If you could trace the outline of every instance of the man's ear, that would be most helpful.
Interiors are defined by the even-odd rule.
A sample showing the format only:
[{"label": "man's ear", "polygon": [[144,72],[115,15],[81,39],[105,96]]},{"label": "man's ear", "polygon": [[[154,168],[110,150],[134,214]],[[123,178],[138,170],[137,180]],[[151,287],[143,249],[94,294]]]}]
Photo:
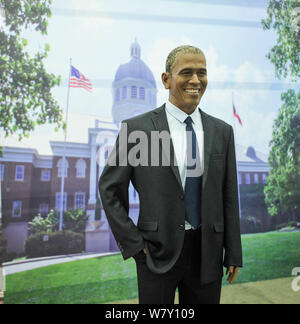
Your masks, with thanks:
[{"label": "man's ear", "polygon": [[170,73],[168,72],[164,72],[163,74],[162,72],[161,80],[162,78],[162,82],[164,85],[165,89],[170,89]]}]

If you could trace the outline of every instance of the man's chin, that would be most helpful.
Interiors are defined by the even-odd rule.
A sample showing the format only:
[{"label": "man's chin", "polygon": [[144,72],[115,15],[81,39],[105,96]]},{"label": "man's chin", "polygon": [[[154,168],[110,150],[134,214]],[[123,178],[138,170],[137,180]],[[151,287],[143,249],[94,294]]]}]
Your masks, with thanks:
[{"label": "man's chin", "polygon": [[195,109],[199,106],[200,101],[198,98],[195,100],[191,100],[185,101],[185,107],[190,110]]},{"label": "man's chin", "polygon": [[200,101],[200,98],[194,98],[196,99],[189,98],[185,98],[185,99],[180,101],[176,101],[171,99],[169,99],[171,103],[172,103],[177,107],[185,111],[192,111],[196,109],[199,105]]}]

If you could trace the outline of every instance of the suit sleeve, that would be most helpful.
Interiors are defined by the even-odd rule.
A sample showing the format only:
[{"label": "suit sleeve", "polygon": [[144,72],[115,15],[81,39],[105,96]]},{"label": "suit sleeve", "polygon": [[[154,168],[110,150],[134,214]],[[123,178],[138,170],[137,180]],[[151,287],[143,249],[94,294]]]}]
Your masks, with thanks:
[{"label": "suit sleeve", "polygon": [[224,265],[225,267],[232,266],[243,267],[242,254],[242,250],[240,228],[239,208],[238,189],[237,173],[236,158],[234,138],[233,128],[230,125],[230,132],[227,150],[226,167],[225,177],[224,182],[224,209],[225,231],[225,241],[224,245],[225,249]]},{"label": "suit sleeve", "polygon": [[144,248],[144,240],[138,229],[129,217],[129,204],[128,189],[133,169],[128,163],[128,156],[127,152],[129,148],[126,143],[128,143],[128,123],[122,123],[122,126],[114,148],[108,159],[99,181],[99,190],[103,206],[110,226],[121,252],[123,257],[125,260],[136,254]]}]

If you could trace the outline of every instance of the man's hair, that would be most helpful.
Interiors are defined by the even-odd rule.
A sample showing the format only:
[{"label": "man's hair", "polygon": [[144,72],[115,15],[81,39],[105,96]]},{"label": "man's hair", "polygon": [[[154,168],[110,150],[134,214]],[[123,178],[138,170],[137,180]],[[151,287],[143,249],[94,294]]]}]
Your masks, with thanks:
[{"label": "man's hair", "polygon": [[200,54],[204,55],[203,51],[196,47],[189,45],[182,45],[184,46],[180,46],[171,51],[167,58],[166,63],[166,72],[172,73],[171,72],[173,67],[175,63],[177,57],[179,53],[190,54]]}]

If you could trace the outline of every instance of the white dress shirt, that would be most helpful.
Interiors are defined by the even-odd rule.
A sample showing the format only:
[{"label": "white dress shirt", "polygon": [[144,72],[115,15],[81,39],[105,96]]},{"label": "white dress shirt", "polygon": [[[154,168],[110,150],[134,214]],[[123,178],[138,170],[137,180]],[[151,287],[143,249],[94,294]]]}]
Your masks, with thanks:
[{"label": "white dress shirt", "polygon": [[[174,151],[182,184],[183,189],[185,188],[186,176],[186,166],[187,162],[186,153],[186,125],[185,121],[187,117],[191,116],[193,123],[193,128],[196,134],[199,149],[200,157],[201,176],[204,171],[204,134],[201,116],[200,112],[198,108],[190,115],[187,114],[179,108],[178,108],[168,101],[167,100],[166,107],[166,113],[171,136],[174,148]],[[186,230],[193,228],[186,220],[185,225]]]}]

